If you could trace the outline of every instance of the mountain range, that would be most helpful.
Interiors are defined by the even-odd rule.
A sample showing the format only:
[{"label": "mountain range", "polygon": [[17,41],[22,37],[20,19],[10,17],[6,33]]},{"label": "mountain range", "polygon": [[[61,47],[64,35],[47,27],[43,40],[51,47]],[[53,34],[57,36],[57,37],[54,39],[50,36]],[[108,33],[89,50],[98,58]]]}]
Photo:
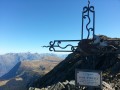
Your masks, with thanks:
[{"label": "mountain range", "polygon": [[[30,82],[31,83],[39,78],[41,78],[43,76],[55,67],[58,63],[62,61],[63,59],[57,56],[58,55],[50,54],[45,54],[43,55],[42,53],[41,58],[40,56],[38,60],[35,58],[33,58],[37,60],[32,60],[32,58],[31,59],[29,57],[29,60],[24,60],[26,59],[18,61],[18,63],[8,72],[2,76],[0,78],[0,90],[27,90],[27,84],[28,86]],[[32,54],[30,55],[33,55],[33,56],[30,57],[36,57]]]},{"label": "mountain range", "polygon": [[29,52],[25,53],[9,53],[2,55],[0,55],[0,78],[2,76],[13,68],[18,62],[26,60],[32,61],[30,60],[41,60],[45,58],[53,57],[57,57],[63,59],[67,56],[67,54],[65,55],[60,54],[62,55],[58,55],[50,53],[42,53],[44,54],[32,53]]}]

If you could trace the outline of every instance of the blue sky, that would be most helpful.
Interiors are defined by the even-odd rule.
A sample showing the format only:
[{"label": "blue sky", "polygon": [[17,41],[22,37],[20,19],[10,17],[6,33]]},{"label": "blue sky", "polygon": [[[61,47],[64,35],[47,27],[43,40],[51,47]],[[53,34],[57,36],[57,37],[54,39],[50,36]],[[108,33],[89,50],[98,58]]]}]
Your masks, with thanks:
[{"label": "blue sky", "polygon": [[[45,48],[40,47],[47,44],[48,46],[49,41],[53,40],[66,39],[80,39],[81,37],[81,19],[82,11],[83,7],[87,5],[87,0],[0,0],[0,54],[2,54],[12,52],[16,53],[17,52],[23,52],[42,53],[49,52],[49,50]],[[120,37],[120,0],[91,0],[91,4],[95,7],[96,16],[95,29],[95,33],[98,34],[103,34],[112,37]]]}]

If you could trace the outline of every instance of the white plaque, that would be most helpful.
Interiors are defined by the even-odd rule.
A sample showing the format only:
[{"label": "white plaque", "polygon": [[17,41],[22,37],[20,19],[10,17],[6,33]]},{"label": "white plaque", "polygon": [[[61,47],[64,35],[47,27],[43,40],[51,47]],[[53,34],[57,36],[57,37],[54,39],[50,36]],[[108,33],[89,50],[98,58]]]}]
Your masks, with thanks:
[{"label": "white plaque", "polygon": [[93,71],[89,71],[87,70],[83,71],[85,70],[80,71],[82,70],[76,70],[76,84],[80,86],[90,86],[97,87],[101,87],[101,72]]}]

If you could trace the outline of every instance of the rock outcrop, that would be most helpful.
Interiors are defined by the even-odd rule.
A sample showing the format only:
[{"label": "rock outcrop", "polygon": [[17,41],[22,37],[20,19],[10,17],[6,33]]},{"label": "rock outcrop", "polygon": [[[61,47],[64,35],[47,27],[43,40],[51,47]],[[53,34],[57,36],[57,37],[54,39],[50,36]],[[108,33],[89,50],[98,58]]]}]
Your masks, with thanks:
[{"label": "rock outcrop", "polygon": [[[66,86],[62,83],[65,82],[67,79],[68,81],[75,80],[75,69],[82,69],[97,70],[102,71],[103,82],[103,86],[109,89],[103,89],[106,90],[110,90],[110,88],[113,90],[120,90],[120,48],[120,44],[117,42],[117,51],[119,51],[119,52],[115,53],[116,52],[104,53],[87,55],[83,55],[79,53],[75,52],[69,55],[68,56],[65,60],[60,63],[52,70],[50,72],[40,79],[39,79],[33,83],[30,84],[29,87],[34,87],[38,88],[49,87],[47,86],[51,87],[54,86],[54,88],[57,84],[57,86],[62,85],[62,88]],[[120,39],[116,38],[112,39],[105,36],[99,36],[101,37],[105,40],[109,39],[110,40],[120,40]],[[65,90],[63,89],[39,89],[42,90]],[[67,90],[76,90],[74,89],[64,89]],[[116,41],[114,42],[115,44],[116,42]],[[85,89],[80,89],[83,90]],[[34,88],[32,89],[34,90]],[[36,88],[35,90],[37,90]]]}]

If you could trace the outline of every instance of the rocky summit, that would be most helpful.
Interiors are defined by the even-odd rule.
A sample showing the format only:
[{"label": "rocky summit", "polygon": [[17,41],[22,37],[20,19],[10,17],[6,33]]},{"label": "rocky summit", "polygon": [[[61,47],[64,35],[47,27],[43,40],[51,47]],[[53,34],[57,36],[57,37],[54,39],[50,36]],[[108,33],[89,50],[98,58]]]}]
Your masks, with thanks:
[{"label": "rocky summit", "polygon": [[[60,63],[57,66],[44,76],[33,83],[30,83],[28,86],[29,90],[75,90],[75,69],[80,69],[95,70],[102,71],[102,82],[103,90],[120,90],[120,43],[115,41],[118,40],[120,40],[119,38],[109,38],[103,35],[99,37],[103,39],[104,40],[116,40],[114,41],[111,42],[115,44],[113,45],[108,48],[110,52],[106,52],[106,49],[103,48],[103,52],[99,52],[92,54],[82,54],[78,52],[74,52],[68,55],[68,57]],[[93,90],[94,90],[87,87],[79,87],[81,88],[76,90]],[[101,89],[97,89],[95,90],[100,90]],[[105,53],[104,51],[105,49]],[[116,51],[118,52],[115,52]]]},{"label": "rocky summit", "polygon": [[[76,90],[74,89],[79,90],[86,90],[87,88],[86,87],[82,87],[78,89],[78,88],[75,87],[75,81],[74,80],[68,81],[67,80],[64,82],[59,82],[55,84],[51,85],[53,86],[47,86],[49,87],[39,89],[39,88],[30,87],[29,90]],[[103,88],[103,90],[116,90],[110,86],[112,85],[110,85],[104,81],[102,82]],[[91,88],[91,90],[92,90],[92,89]]]}]

